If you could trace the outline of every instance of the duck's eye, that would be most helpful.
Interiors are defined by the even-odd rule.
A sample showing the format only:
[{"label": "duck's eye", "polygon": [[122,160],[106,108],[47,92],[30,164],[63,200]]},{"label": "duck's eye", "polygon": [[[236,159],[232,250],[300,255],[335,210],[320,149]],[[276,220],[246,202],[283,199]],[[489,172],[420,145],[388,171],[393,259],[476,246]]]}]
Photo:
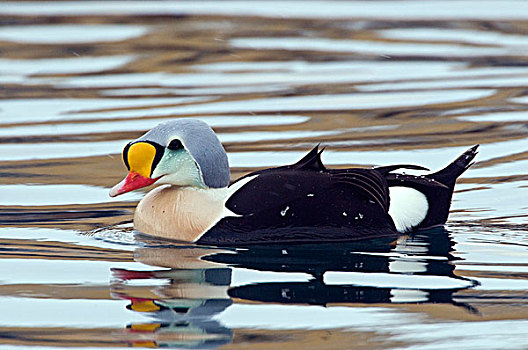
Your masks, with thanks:
[{"label": "duck's eye", "polygon": [[171,141],[167,147],[168,149],[173,150],[177,150],[182,149],[184,148],[180,140],[176,139],[175,139]]}]

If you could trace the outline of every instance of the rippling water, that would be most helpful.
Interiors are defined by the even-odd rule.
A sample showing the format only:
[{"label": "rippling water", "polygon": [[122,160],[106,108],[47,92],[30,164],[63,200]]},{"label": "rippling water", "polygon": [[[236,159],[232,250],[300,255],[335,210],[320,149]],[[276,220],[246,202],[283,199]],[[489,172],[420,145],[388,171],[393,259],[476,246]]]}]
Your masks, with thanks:
[{"label": "rippling water", "polygon": [[[528,2],[518,1],[459,1],[244,2],[238,1],[196,2],[187,1],[117,2],[0,2],[0,348],[36,346],[40,348],[73,347],[273,348],[502,349],[528,349],[528,138]],[[320,141],[327,148],[322,159],[333,166],[364,166],[412,162],[437,170],[475,142],[482,144],[477,163],[459,180],[447,228],[413,236],[394,245],[382,241],[366,244],[275,246],[225,250],[175,245],[142,237],[131,229],[132,212],[142,193],[126,194],[117,200],[107,197],[108,189],[126,174],[119,155],[124,144],[163,120],[185,117],[201,118],[214,127],[228,152],[234,178],[258,168],[291,163]]]}]

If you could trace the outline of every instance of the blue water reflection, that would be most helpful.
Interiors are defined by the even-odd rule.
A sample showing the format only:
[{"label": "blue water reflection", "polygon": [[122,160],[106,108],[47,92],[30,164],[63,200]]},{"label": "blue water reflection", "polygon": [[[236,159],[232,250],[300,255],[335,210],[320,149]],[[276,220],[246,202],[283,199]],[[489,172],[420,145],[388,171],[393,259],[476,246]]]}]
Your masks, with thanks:
[{"label": "blue water reflection", "polygon": [[[471,306],[457,300],[456,292],[477,286],[477,281],[455,275],[453,261],[458,259],[451,254],[454,243],[444,228],[416,234],[398,242],[382,239],[374,241],[333,244],[321,244],[258,246],[225,250],[187,246],[170,245],[166,242],[144,239],[145,247],[135,249],[135,260],[154,267],[146,270],[112,269],[112,297],[129,301],[127,309],[147,316],[150,320],[145,323],[128,324],[127,331],[134,335],[127,342],[151,342],[153,347],[214,348],[232,341],[233,331],[221,315],[235,305],[257,305],[268,304],[281,305],[317,306],[332,308],[337,305],[352,309],[355,304],[379,304],[384,307],[391,304],[445,303],[464,308],[470,313],[479,312]],[[345,274],[345,282],[337,283],[324,277],[332,273]],[[437,280],[429,286],[420,282],[421,277],[443,278],[444,284],[439,284]],[[362,284],[361,280],[354,282],[356,274],[376,276],[369,282]],[[388,287],[382,279],[390,275],[394,286]],[[242,312],[237,317],[252,317]],[[234,314],[244,309],[233,308]],[[256,328],[267,328],[266,323]],[[235,277],[242,272],[243,278]],[[326,324],[331,328],[338,325]]]}]

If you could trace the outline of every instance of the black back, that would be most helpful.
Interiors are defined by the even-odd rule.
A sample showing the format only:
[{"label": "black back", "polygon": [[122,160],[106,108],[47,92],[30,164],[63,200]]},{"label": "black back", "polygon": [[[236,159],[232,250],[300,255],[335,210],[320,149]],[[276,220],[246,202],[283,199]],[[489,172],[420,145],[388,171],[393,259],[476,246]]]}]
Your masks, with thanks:
[{"label": "black back", "polygon": [[247,175],[233,184],[249,176],[257,176],[235,192],[226,203],[226,207],[240,216],[223,218],[196,242],[204,244],[231,245],[282,242],[299,242],[343,241],[390,236],[398,237],[393,222],[388,214],[389,202],[387,181],[381,173],[373,169],[326,169],[320,159],[321,151],[316,147],[298,162],[292,165],[258,171]]}]

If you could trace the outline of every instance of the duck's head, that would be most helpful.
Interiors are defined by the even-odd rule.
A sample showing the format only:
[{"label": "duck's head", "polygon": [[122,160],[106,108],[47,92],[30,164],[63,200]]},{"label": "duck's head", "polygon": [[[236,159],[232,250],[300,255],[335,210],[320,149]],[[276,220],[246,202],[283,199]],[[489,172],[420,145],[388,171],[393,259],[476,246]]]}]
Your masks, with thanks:
[{"label": "duck's head", "polygon": [[114,197],[121,194],[150,185],[154,183],[203,188],[219,188],[226,187],[230,180],[228,159],[225,150],[212,129],[205,123],[199,120],[191,119],[180,119],[160,124],[142,136],[126,145],[122,154],[124,163],[130,172],[125,179],[111,189],[110,196]]}]

